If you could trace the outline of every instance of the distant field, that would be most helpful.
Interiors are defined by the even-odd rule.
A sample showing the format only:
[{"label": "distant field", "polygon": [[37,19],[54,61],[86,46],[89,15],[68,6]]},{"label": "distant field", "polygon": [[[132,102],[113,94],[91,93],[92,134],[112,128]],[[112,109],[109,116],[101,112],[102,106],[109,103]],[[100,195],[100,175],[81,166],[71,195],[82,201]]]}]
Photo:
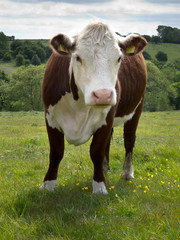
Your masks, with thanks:
[{"label": "distant field", "polygon": [[0,70],[4,71],[5,73],[10,74],[14,73],[17,69],[18,68],[14,66],[16,65],[12,63],[4,63],[0,62]]},{"label": "distant field", "polygon": [[167,54],[168,58],[169,63],[170,62],[173,62],[176,58],[180,58],[180,44],[171,44],[167,43],[159,44],[148,43],[147,48],[146,46],[146,51],[150,54],[152,58],[155,58],[155,55],[159,52],[157,51],[161,51]]},{"label": "distant field", "polygon": [[44,121],[44,114],[40,112],[26,112],[10,113],[0,112],[0,236],[2,240],[36,239],[49,240],[129,240],[180,240],[180,172],[180,111],[168,112],[143,113],[139,125],[134,156],[135,179],[127,181],[121,179],[121,174],[124,157],[124,151],[122,135],[122,127],[115,128],[110,154],[110,170],[106,177],[107,188],[109,192],[108,196],[92,195],[92,179],[93,169],[89,154],[89,142],[79,147],[75,147],[66,143],[66,148],[64,158],[60,166],[57,187],[55,192],[39,191],[39,187],[42,182],[48,166],[49,146]]}]

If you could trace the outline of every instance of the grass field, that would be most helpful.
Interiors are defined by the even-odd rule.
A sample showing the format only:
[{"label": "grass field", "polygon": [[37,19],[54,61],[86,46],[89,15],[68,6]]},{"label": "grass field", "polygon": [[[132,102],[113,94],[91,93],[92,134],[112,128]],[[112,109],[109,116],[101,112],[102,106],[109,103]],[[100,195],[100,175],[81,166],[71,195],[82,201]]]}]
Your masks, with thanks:
[{"label": "grass field", "polygon": [[168,62],[174,62],[175,59],[180,58],[180,44],[174,44],[164,43],[158,44],[148,43],[148,44],[145,51],[146,51],[151,55],[152,59],[156,59],[155,55],[160,51],[161,51],[167,54],[168,60]]},{"label": "grass field", "polygon": [[48,159],[49,149],[43,113],[38,112],[0,113],[0,239],[52,240],[74,240],[78,239],[95,240],[161,240],[180,240],[180,176],[179,172],[180,166],[180,111],[173,112],[143,113],[137,133],[136,146],[134,152],[135,179],[127,181],[121,179],[121,174],[124,157],[124,152],[122,136],[122,127],[115,128],[110,155],[110,165],[111,169],[106,176],[106,182],[109,193],[107,196],[96,195],[92,194],[92,176],[93,170],[91,161],[89,157],[89,142],[81,146],[77,147],[67,144],[64,158],[60,166],[58,182],[55,192],[39,191],[39,186],[42,182],[48,166]]},{"label": "grass field", "polygon": [[0,70],[5,72],[6,73],[11,75],[12,74],[19,68],[15,67],[15,64],[11,62],[9,63],[0,62]]}]

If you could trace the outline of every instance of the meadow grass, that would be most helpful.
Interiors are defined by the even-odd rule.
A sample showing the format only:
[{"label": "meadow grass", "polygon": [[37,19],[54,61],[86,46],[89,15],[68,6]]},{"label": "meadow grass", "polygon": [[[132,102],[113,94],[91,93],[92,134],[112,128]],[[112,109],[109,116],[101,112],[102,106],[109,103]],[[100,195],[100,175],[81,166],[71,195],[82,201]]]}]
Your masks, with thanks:
[{"label": "meadow grass", "polygon": [[175,240],[180,239],[180,180],[179,175],[180,161],[180,111],[172,112],[143,113],[138,127],[136,145],[134,151],[135,180],[127,181],[121,179],[121,174],[124,157],[124,151],[122,133],[122,126],[115,129],[111,146],[110,157],[110,170],[106,176],[106,182],[109,194],[105,196],[92,194],[92,181],[93,167],[89,155],[89,142],[79,147],[75,147],[66,143],[65,154],[60,166],[57,187],[55,192],[39,191],[39,187],[42,182],[48,166],[49,145],[44,122],[44,113],[37,112],[0,113],[0,239],[40,239],[45,240],[56,239],[71,240],[75,239],[114,240],[118,239],[129,240],[160,240]]}]

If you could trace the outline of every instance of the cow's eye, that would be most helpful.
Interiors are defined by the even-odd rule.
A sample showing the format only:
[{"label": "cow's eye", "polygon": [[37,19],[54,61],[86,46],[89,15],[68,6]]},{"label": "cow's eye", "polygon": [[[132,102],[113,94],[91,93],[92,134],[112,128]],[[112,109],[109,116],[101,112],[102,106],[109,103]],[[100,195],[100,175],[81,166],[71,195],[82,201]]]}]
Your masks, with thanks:
[{"label": "cow's eye", "polygon": [[121,58],[120,56],[118,59],[118,64],[120,62]]},{"label": "cow's eye", "polygon": [[80,57],[77,55],[76,57],[76,61],[80,62],[81,63],[82,62]]}]

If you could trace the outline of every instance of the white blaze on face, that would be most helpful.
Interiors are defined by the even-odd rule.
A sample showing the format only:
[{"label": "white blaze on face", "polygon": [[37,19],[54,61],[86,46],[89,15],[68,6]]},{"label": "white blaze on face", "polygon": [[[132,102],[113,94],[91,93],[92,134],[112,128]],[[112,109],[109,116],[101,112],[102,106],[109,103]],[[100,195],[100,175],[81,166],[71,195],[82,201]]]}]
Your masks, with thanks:
[{"label": "white blaze on face", "polygon": [[[123,55],[120,50],[117,39],[113,32],[105,25],[100,27],[92,28],[88,26],[76,39],[76,49],[72,55],[70,67],[70,74],[73,72],[75,79],[76,84],[81,91],[84,97],[85,104],[90,105],[94,105],[95,103],[92,94],[96,95],[96,93],[101,95],[101,97],[103,93],[105,97],[109,94],[110,96],[109,105],[116,105],[116,92],[115,87],[117,79],[118,70],[120,65],[120,59]],[[98,92],[96,91],[101,90]]]}]

